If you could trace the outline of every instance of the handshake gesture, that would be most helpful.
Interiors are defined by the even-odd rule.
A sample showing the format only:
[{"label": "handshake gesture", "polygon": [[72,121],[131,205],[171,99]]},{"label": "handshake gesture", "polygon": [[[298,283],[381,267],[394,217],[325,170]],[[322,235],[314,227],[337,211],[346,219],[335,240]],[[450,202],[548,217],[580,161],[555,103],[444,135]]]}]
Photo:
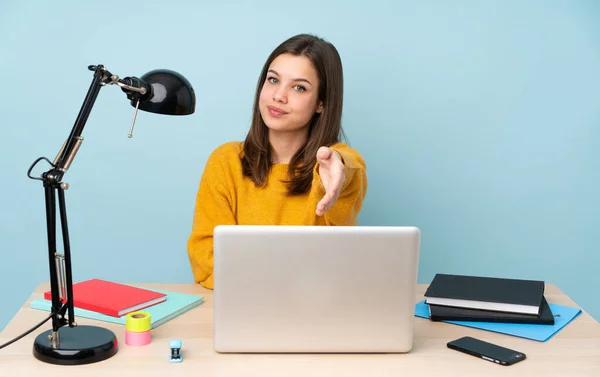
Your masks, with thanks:
[{"label": "handshake gesture", "polygon": [[316,214],[321,217],[326,211],[330,209],[338,198],[343,184],[345,180],[344,164],[339,153],[328,147],[323,146],[318,149],[316,157],[319,164],[319,174],[326,193],[316,206]]}]

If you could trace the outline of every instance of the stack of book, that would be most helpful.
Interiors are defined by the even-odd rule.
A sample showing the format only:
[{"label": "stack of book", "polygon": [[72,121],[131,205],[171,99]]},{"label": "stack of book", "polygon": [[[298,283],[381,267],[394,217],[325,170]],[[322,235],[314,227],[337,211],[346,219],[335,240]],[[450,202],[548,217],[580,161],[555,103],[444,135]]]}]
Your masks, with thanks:
[{"label": "stack of book", "polygon": [[425,293],[425,302],[429,307],[429,316],[431,320],[436,321],[450,320],[457,321],[499,322],[538,324],[554,324],[554,317],[544,296],[544,289],[545,285],[543,281],[445,274],[436,274]]},{"label": "stack of book", "polygon": [[[156,289],[147,289],[136,286],[123,284],[100,279],[91,279],[73,284],[73,301],[75,318],[80,317],[125,325],[127,313],[142,310],[150,314],[151,320],[151,328],[154,329],[204,303],[204,296]],[[43,297],[30,302],[30,308],[51,312],[52,306],[52,298],[51,291],[46,291]]]}]

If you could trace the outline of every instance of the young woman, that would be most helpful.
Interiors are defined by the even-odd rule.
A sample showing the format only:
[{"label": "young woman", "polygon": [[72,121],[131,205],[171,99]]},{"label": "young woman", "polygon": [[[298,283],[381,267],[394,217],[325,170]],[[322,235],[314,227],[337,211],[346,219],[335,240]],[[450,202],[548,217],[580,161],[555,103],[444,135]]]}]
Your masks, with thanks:
[{"label": "young woman", "polygon": [[208,159],[197,192],[192,232],[187,245],[189,258],[195,281],[213,290],[213,229],[219,225],[355,225],[367,190],[366,166],[359,153],[340,141],[343,97],[343,76],[341,60],[336,49],[332,44],[312,35],[300,34],[280,44],[269,56],[261,72],[254,101],[252,124],[244,142],[228,142],[215,149]]}]

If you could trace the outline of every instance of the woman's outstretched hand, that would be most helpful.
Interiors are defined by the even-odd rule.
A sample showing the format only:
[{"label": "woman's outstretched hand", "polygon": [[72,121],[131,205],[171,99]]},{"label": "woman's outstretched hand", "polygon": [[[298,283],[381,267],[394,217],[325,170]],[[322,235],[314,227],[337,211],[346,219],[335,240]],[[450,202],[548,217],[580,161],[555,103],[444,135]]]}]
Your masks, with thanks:
[{"label": "woman's outstretched hand", "polygon": [[331,148],[323,146],[318,149],[317,154],[317,161],[319,164],[319,174],[326,193],[317,205],[316,212],[317,216],[322,216],[325,212],[331,208],[339,196],[343,184],[345,180],[344,165],[340,155]]}]

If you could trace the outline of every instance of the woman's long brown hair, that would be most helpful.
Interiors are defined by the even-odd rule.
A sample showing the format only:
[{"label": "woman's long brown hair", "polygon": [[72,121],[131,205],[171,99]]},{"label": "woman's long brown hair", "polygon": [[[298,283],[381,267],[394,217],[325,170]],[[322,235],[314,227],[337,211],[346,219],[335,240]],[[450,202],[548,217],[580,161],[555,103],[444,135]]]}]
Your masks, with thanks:
[{"label": "woman's long brown hair", "polygon": [[272,149],[268,139],[268,129],[262,118],[259,108],[260,93],[265,82],[269,66],[277,56],[286,53],[309,58],[317,72],[320,82],[318,90],[319,100],[323,102],[323,110],[319,113],[315,113],[310,122],[307,141],[303,147],[299,149],[290,161],[288,169],[289,180],[287,181],[288,195],[294,195],[306,193],[310,188],[313,177],[313,170],[316,163],[316,152],[322,146],[330,146],[340,141],[343,131],[341,125],[343,98],[343,71],[340,57],[335,47],[330,43],[313,35],[301,34],[290,38],[278,46],[270,55],[265,63],[259,78],[254,101],[252,123],[244,143],[243,150],[240,156],[242,161],[243,174],[251,178],[254,183],[260,186],[265,184],[272,165]]}]

